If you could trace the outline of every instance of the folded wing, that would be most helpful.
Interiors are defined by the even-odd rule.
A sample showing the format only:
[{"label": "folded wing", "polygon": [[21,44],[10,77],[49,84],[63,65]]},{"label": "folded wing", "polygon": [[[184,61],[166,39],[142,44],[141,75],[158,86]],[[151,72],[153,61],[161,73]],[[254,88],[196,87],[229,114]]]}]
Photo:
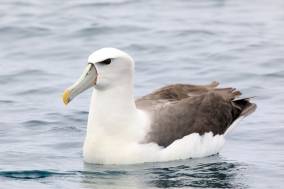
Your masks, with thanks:
[{"label": "folded wing", "polygon": [[215,135],[220,134],[224,134],[225,132],[235,120],[242,116],[246,116],[253,112],[256,108],[255,104],[249,102],[249,98],[243,99],[236,99],[242,94],[233,88],[217,88],[219,82],[213,82],[208,85],[193,85],[177,84],[164,87],[150,94],[136,100],[137,108],[147,111],[151,117],[151,129],[146,137],[144,142],[154,142],[162,146],[166,147],[176,140],[193,133],[197,133],[201,135],[208,132],[212,132]]}]

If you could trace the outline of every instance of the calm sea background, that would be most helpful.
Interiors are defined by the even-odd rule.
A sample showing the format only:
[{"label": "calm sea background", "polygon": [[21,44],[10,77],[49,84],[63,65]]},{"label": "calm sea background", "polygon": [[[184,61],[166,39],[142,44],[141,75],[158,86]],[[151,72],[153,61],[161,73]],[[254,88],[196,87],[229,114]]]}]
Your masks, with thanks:
[{"label": "calm sea background", "polygon": [[[0,7],[0,189],[17,188],[87,188],[192,188],[284,188],[284,25],[284,0],[278,0],[151,0],[147,1],[137,0],[104,0],[96,1],[86,0],[76,1],[0,0]],[[89,54],[102,47],[115,47],[124,50],[134,57],[136,62],[135,95],[140,97],[161,86],[172,83],[191,83],[204,84],[216,80],[221,82],[222,86],[232,86],[241,90],[245,96],[256,96],[254,101],[259,106],[256,112],[244,120],[227,138],[226,144],[220,154],[205,158],[159,163],[117,166],[87,165],[82,162],[82,143],[84,139],[91,92],[90,90],[81,95],[66,108],[61,101],[61,92],[79,77],[85,66]]]}]

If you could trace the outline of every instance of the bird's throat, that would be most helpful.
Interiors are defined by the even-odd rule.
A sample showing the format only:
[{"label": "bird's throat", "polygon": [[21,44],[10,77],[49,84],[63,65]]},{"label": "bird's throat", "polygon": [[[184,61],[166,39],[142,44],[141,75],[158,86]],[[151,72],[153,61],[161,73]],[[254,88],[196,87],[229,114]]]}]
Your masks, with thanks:
[{"label": "bird's throat", "polygon": [[105,90],[100,90],[94,89],[92,96],[89,115],[88,120],[88,132],[97,132],[95,131],[98,127],[102,127],[107,133],[116,132],[116,128],[119,130],[129,127],[129,124],[133,123],[137,118],[137,111],[133,94],[131,89],[124,87],[118,87]]},{"label": "bird's throat", "polygon": [[136,145],[144,139],[145,135],[148,131],[149,121],[147,115],[143,111],[136,109],[135,102],[133,96],[126,93],[122,91],[113,91],[109,93],[102,93],[94,90],[92,97],[89,115],[88,120],[87,133],[84,144],[84,157],[85,161],[90,162],[94,160],[97,162],[101,162],[105,156],[101,156],[98,154],[108,154],[118,147],[123,148],[127,151],[129,146]]}]

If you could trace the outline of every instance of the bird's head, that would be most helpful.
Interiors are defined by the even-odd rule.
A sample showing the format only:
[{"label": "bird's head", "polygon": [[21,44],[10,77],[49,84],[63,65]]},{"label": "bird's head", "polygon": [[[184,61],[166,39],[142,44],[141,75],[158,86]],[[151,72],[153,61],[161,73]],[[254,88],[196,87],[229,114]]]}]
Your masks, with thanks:
[{"label": "bird's head", "polygon": [[92,53],[89,57],[87,66],[84,71],[80,78],[71,86],[64,91],[63,97],[63,101],[66,106],[74,98],[78,95],[89,88],[94,87],[98,90],[107,90],[113,87],[115,87],[127,82],[132,79],[132,75],[134,68],[134,62],[132,58],[126,53],[120,50],[113,48],[102,48]]}]

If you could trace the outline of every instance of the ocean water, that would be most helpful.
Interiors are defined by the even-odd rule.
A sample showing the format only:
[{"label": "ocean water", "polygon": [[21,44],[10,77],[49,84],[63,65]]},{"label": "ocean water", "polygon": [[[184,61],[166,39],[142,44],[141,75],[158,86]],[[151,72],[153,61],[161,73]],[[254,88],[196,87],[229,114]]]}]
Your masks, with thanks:
[{"label": "ocean water", "polygon": [[[90,0],[74,1],[0,0],[0,165],[0,189],[17,188],[87,188],[255,188],[282,188],[284,184],[284,27],[284,0],[240,0],[236,1],[222,0],[152,0],[148,1],[136,0]],[[134,165],[91,165],[82,163],[82,146],[85,135],[91,91],[85,91],[66,108],[61,101],[61,92],[79,77],[85,66],[89,54],[102,47],[117,47],[127,52],[136,60],[135,95],[142,96],[161,86],[172,83],[190,83],[205,84],[217,79],[223,86],[232,86],[241,90],[245,96],[255,96],[254,101],[258,106],[257,111],[239,124],[226,138],[226,143],[221,153],[209,157],[159,163],[149,163]]]}]

